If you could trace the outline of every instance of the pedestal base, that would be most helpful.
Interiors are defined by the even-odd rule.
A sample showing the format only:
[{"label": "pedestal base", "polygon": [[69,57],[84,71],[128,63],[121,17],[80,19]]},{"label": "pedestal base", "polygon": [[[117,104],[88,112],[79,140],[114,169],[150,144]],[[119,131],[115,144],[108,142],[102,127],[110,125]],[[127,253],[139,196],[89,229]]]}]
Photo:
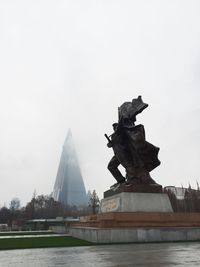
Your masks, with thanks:
[{"label": "pedestal base", "polygon": [[119,184],[108,190],[104,192],[104,198],[105,198],[124,192],[129,192],[146,193],[162,193],[162,186],[157,184],[129,184],[123,183],[125,184]]},{"label": "pedestal base", "polygon": [[72,225],[69,229],[69,233],[75,237],[97,243],[113,243],[146,242],[158,242],[181,241],[193,241],[200,240],[200,213],[174,213],[173,211],[167,194],[161,193],[146,193],[123,192],[104,198],[101,203],[101,211],[99,214],[81,217],[79,222]]},{"label": "pedestal base", "polygon": [[113,212],[173,212],[173,210],[167,194],[163,193],[135,193],[124,192],[105,198],[101,201],[100,208],[100,213]]},{"label": "pedestal base", "polygon": [[70,234],[75,237],[97,243],[118,243],[141,242],[157,242],[180,241],[191,241],[200,240],[200,213],[144,213],[128,212],[130,213],[122,212],[114,212],[110,213],[105,213],[81,217],[80,222],[72,225],[69,229]]},{"label": "pedestal base", "polygon": [[97,243],[128,243],[151,242],[159,242],[186,241],[200,241],[200,228],[193,227],[187,228],[182,227],[176,228],[178,227],[154,228],[109,228],[105,229],[77,227],[78,228],[70,228],[69,232],[72,236],[92,242]]}]

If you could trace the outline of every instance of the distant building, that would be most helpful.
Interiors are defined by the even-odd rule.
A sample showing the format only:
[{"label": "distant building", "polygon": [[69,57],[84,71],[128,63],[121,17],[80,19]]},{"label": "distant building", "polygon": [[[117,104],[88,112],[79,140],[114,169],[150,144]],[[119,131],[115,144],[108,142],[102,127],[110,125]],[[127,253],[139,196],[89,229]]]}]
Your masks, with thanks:
[{"label": "distant building", "polygon": [[179,199],[184,199],[185,193],[187,189],[188,188],[179,187],[171,186],[167,186],[163,188],[166,190],[168,190],[175,194],[176,198]]},{"label": "distant building", "polygon": [[199,189],[195,190],[196,189],[192,189],[189,185],[189,188],[180,187],[170,186],[166,186],[165,188],[164,186],[164,190],[168,191],[168,190],[175,194],[176,198],[182,200],[180,199],[184,199],[186,194],[189,192],[199,192]]},{"label": "distant building", "polygon": [[75,205],[77,206],[88,205],[88,199],[85,188],[78,161],[74,145],[73,143],[71,131],[69,130],[66,138],[64,143],[62,152],[59,165],[56,179],[52,195],[55,200],[60,202],[66,205]]}]

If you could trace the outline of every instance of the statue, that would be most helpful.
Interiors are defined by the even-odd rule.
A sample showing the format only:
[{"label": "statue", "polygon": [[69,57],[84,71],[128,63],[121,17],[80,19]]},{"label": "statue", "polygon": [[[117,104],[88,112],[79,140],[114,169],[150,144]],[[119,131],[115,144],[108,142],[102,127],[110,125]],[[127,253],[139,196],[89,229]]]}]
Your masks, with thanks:
[{"label": "statue", "polygon": [[[107,147],[113,147],[114,155],[108,165],[108,169],[117,181],[117,185],[124,184],[150,184],[157,185],[155,181],[151,177],[149,173],[155,168],[160,165],[160,161],[158,160],[158,156],[159,148],[146,141],[145,134],[145,130],[143,125],[135,125],[136,117],[141,112],[149,105],[143,102],[141,96],[138,96],[138,98],[132,100],[132,102],[126,102],[121,105],[118,109],[118,123],[113,124],[114,133],[109,137],[105,134],[108,141]],[[126,173],[126,177],[123,176],[118,168],[120,164],[125,168]]]}]

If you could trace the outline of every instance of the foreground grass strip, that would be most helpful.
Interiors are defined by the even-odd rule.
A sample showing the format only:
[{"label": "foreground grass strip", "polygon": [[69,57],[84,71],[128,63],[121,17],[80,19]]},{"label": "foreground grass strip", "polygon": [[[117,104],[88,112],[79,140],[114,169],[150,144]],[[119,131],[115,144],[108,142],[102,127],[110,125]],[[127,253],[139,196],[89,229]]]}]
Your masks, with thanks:
[{"label": "foreground grass strip", "polygon": [[50,237],[44,237],[18,238],[0,239],[0,250],[11,249],[17,249],[34,248],[57,247],[76,246],[85,246],[92,245],[92,243],[87,241],[74,238],[70,236],[54,236]]}]

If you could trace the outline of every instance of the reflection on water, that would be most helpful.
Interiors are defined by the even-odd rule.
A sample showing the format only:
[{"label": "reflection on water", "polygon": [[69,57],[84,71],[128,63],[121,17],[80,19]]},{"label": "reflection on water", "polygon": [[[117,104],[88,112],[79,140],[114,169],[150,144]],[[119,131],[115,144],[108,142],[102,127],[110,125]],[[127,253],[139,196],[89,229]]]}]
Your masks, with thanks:
[{"label": "reflection on water", "polygon": [[0,267],[34,267],[32,266],[47,267],[63,266],[70,267],[119,267],[142,266],[158,267],[163,266],[200,266],[200,242],[189,243],[169,243],[145,244],[113,245],[99,246],[81,247],[37,249],[16,250],[4,251],[0,251]]}]

